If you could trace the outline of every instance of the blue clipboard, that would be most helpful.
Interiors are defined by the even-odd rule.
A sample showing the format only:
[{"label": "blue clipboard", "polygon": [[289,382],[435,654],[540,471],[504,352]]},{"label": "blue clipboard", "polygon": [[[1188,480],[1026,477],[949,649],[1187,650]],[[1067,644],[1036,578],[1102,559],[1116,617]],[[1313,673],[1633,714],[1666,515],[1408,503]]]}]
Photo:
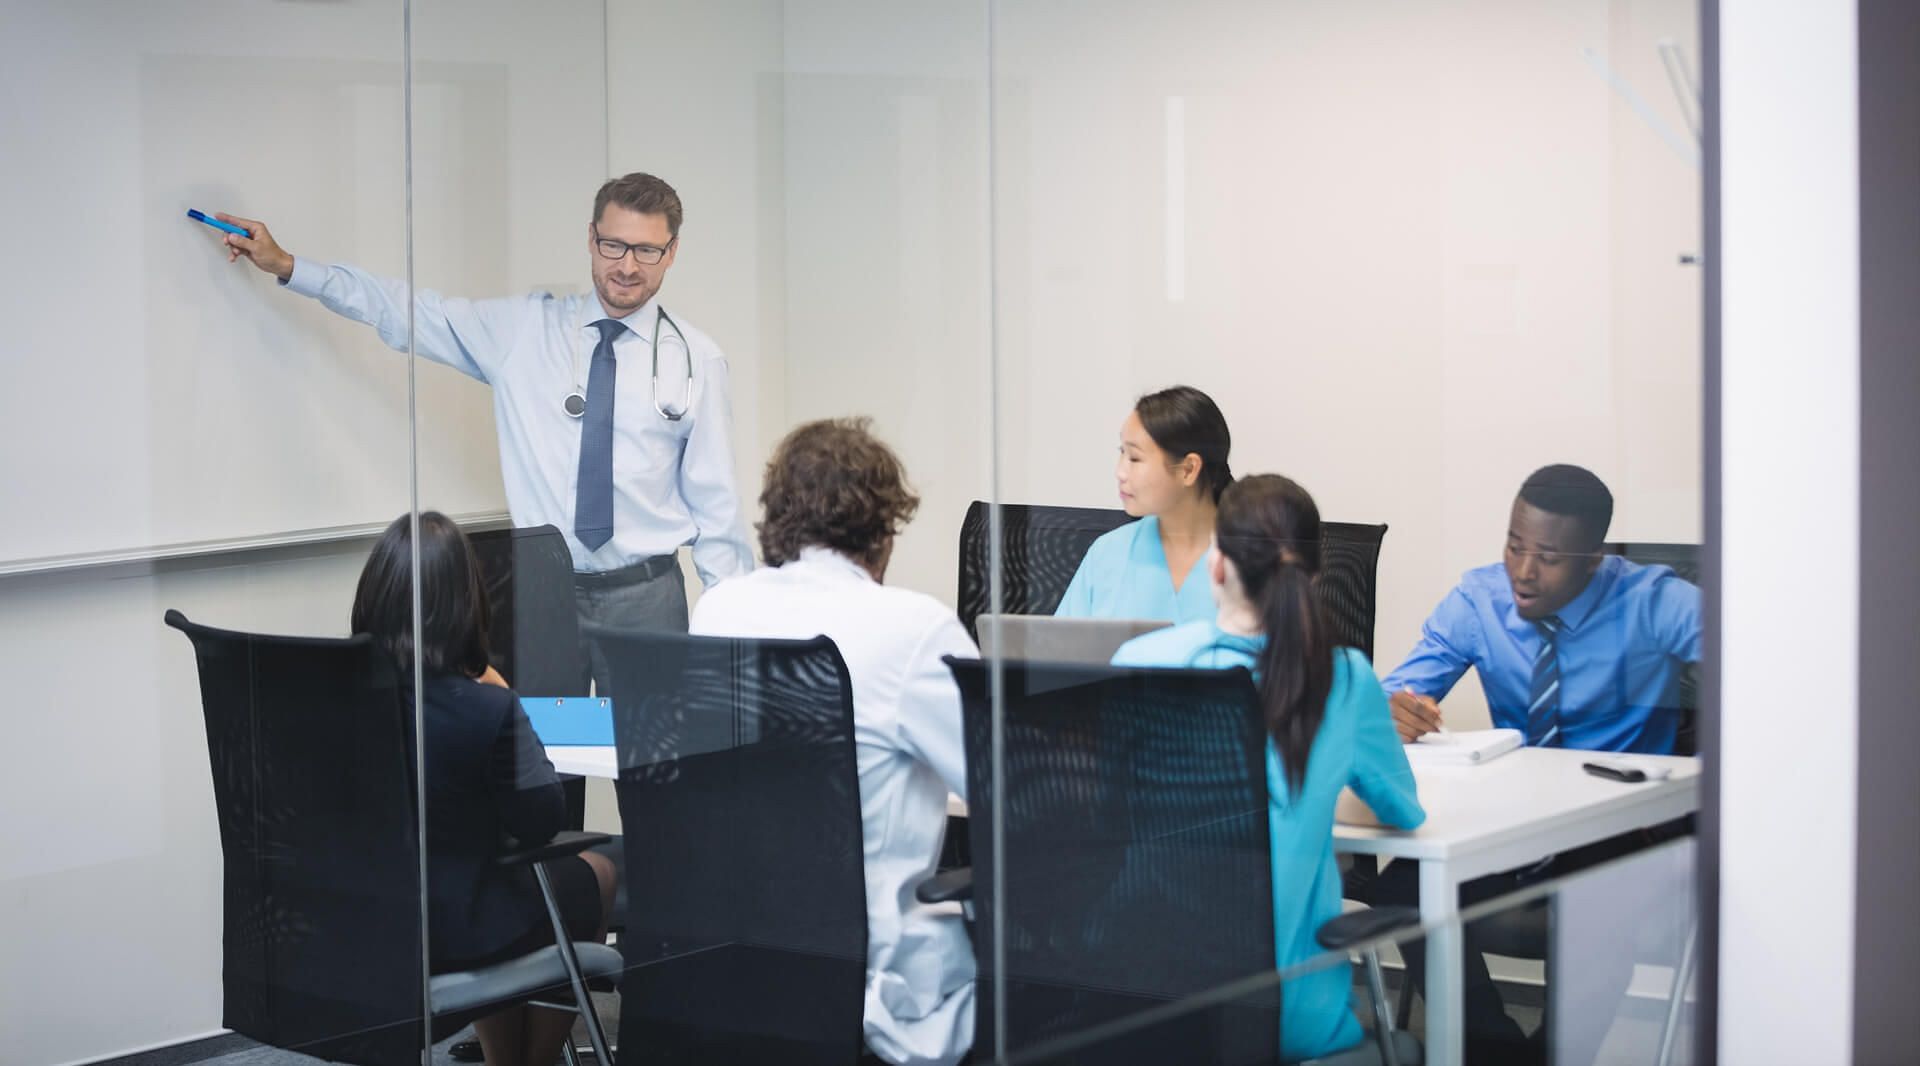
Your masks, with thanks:
[{"label": "blue clipboard", "polygon": [[611,746],[614,742],[611,703],[608,697],[550,697],[522,696],[521,703],[537,735],[545,746]]}]

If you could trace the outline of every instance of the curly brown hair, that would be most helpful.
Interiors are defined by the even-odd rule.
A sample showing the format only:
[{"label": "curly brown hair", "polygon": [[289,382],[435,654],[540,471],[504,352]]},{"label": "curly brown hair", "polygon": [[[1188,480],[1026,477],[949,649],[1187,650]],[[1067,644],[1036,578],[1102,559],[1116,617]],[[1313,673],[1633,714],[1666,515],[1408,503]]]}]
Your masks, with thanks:
[{"label": "curly brown hair", "polygon": [[870,418],[823,419],[798,426],[781,441],[767,464],[761,501],[765,516],[757,527],[766,563],[777,566],[797,558],[805,547],[826,547],[871,567],[883,558],[891,540],[915,514],[920,501],[909,485],[899,456],[870,432]]}]

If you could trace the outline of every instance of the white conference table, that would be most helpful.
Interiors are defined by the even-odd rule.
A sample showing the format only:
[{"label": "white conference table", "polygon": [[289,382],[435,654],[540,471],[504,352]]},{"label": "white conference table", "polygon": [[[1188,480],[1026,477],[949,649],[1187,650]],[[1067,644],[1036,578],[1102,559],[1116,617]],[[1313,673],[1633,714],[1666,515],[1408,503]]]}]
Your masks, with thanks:
[{"label": "white conference table", "polygon": [[[1625,784],[1585,773],[1581,767],[1594,753],[1561,749],[1521,748],[1478,767],[1415,766],[1417,786],[1428,819],[1415,831],[1401,831],[1354,823],[1369,818],[1363,805],[1343,802],[1334,840],[1336,852],[1418,862],[1422,922],[1427,926],[1426,1053],[1429,1066],[1456,1066],[1463,1060],[1463,945],[1459,923],[1459,886],[1474,879],[1534,863],[1553,855],[1637,829],[1655,826],[1693,813],[1699,805],[1699,760],[1691,757],[1633,756],[1637,760],[1670,766],[1672,775],[1659,781]],[[614,747],[552,747],[547,753],[559,773],[610,779],[618,775]],[[965,817],[966,803],[950,795],[949,814]]]},{"label": "white conference table", "polygon": [[[1342,821],[1335,829],[1335,851],[1418,862],[1421,918],[1426,927],[1427,1062],[1432,1066],[1454,1066],[1463,1060],[1463,1000],[1461,979],[1464,951],[1459,923],[1459,886],[1476,878],[1529,865],[1564,851],[1684,817],[1699,806],[1698,758],[1632,755],[1634,761],[1671,767],[1669,778],[1629,785],[1589,774],[1581,769],[1596,753],[1562,749],[1521,748],[1480,766],[1457,767],[1415,766],[1418,794],[1428,818],[1416,831],[1400,831]],[[1343,802],[1341,817],[1372,821],[1362,804]]]}]

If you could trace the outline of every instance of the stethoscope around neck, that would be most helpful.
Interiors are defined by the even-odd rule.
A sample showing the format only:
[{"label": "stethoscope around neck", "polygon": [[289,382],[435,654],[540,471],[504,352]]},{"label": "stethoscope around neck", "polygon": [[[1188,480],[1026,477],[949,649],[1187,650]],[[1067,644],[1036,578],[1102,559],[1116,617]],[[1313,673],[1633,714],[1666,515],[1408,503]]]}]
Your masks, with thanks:
[{"label": "stethoscope around neck", "polygon": [[[662,307],[657,310],[651,345],[651,387],[653,404],[657,412],[668,421],[677,422],[683,419],[690,408],[693,373],[690,348],[684,334]],[[685,356],[686,382],[678,409],[662,405],[659,394],[659,354],[660,332],[664,322],[678,340]],[[587,407],[585,389],[580,383],[580,358],[577,347],[574,354],[575,388],[563,400],[563,409],[567,415],[576,419],[583,418]]]}]

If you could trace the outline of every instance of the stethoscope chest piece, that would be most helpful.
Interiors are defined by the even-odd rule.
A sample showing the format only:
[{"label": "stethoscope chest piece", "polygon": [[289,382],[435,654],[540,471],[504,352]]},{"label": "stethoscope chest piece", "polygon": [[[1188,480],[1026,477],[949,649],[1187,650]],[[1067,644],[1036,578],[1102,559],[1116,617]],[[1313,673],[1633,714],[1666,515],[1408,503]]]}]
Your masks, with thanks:
[{"label": "stethoscope chest piece", "polygon": [[[680,422],[690,409],[693,384],[693,365],[691,351],[677,323],[673,322],[664,310],[659,310],[656,317],[651,344],[651,390],[655,408],[661,417],[671,422]],[[673,333],[668,339],[680,348],[686,374],[686,382],[678,409],[660,403],[659,352],[661,341],[660,327],[663,322]],[[576,419],[583,418],[587,405],[585,390],[577,383],[575,389],[565,396],[562,409],[569,416]],[[574,367],[576,382],[580,377],[579,356],[576,351]]]}]

